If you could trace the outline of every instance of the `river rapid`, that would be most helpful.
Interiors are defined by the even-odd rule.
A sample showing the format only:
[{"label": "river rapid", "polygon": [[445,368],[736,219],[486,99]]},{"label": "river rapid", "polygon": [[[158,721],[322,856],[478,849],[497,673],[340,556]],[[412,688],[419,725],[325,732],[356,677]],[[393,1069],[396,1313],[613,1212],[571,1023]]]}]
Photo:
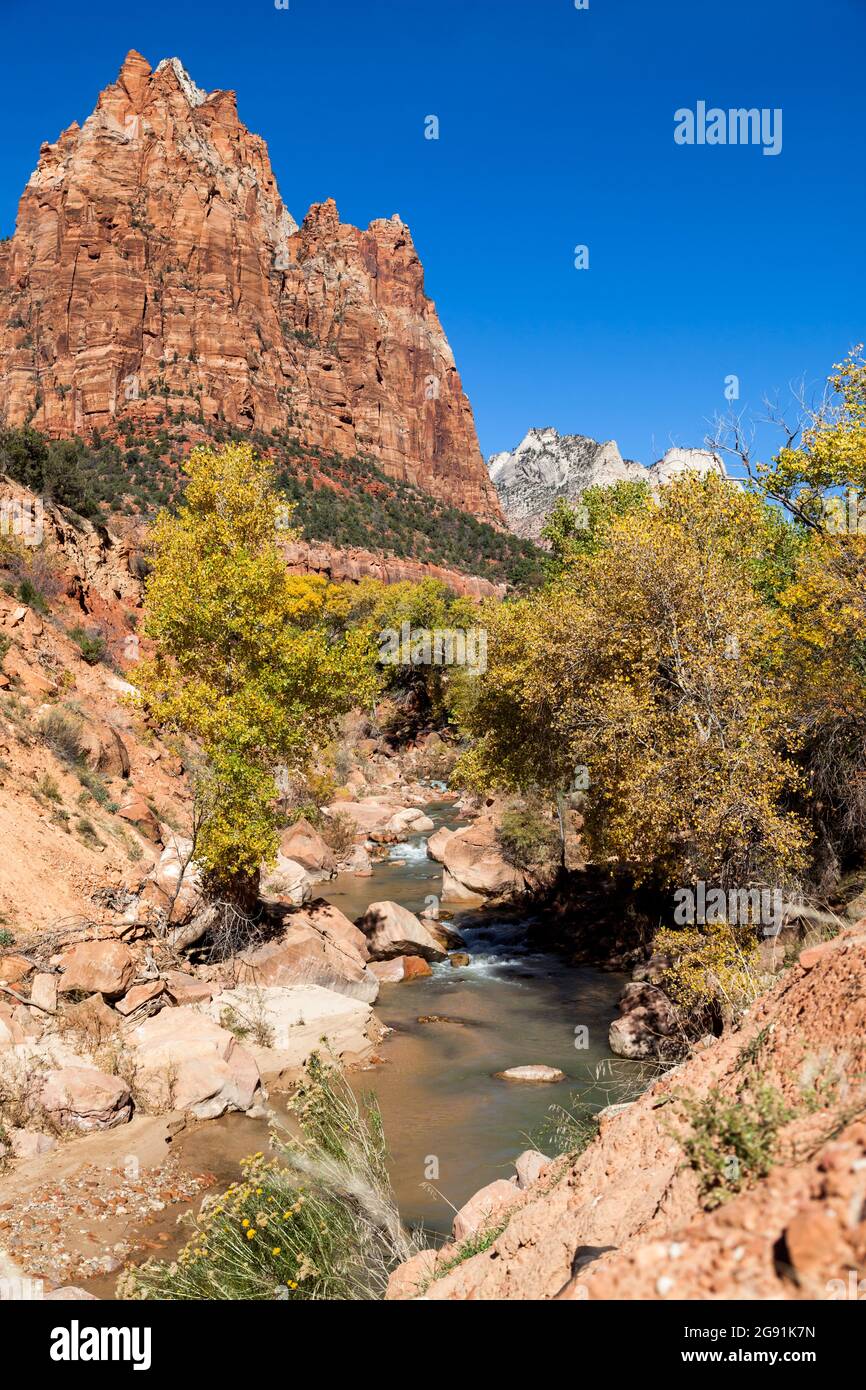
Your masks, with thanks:
[{"label": "river rapid", "polygon": [[[545,1144],[538,1136],[553,1106],[570,1107],[575,1097],[596,1108],[615,1102],[637,1077],[640,1065],[614,1060],[607,1045],[608,1030],[626,977],[588,966],[575,967],[545,945],[544,918],[488,908],[454,913],[448,923],[464,936],[469,966],[433,965],[431,976],[382,987],[374,1011],[390,1031],[379,1046],[375,1063],[348,1075],[356,1095],[372,1092],[379,1103],[390,1153],[393,1187],[404,1221],[443,1238],[449,1237],[454,1213],[482,1185],[513,1175],[515,1158],[528,1147]],[[442,889],[442,866],[428,857],[425,836],[389,848],[388,857],[374,864],[371,877],[340,875],[318,891],[354,920],[373,902],[390,899],[419,914]],[[180,1133],[171,1147],[186,1167],[212,1172],[220,1189],[238,1179],[240,1159],[269,1145],[268,1120],[229,1114]],[[138,1232],[170,1258],[186,1238],[174,1206]],[[566,1080],[553,1084],[512,1083],[497,1078],[497,1071],[537,1062],[563,1070]],[[461,825],[451,801],[438,800],[424,807],[436,827]],[[87,1280],[83,1285],[101,1297],[113,1297],[114,1277]],[[272,1092],[271,1105],[277,1119],[284,1113],[285,1099]]]},{"label": "river rapid", "polygon": [[[377,1096],[392,1157],[392,1177],[403,1219],[448,1234],[454,1210],[485,1183],[513,1174],[513,1159],[532,1143],[553,1104],[567,1106],[576,1091],[599,1107],[616,1099],[625,1064],[618,1062],[616,1079],[595,1079],[611,1062],[606,1036],[625,977],[589,967],[570,967],[561,956],[543,948],[543,920],[487,909],[455,914],[450,923],[465,937],[469,966],[433,965],[433,976],[381,988],[375,1011],[393,1032],[379,1048],[384,1064],[353,1076],[356,1091],[371,1090]],[[339,877],[323,888],[324,895],[354,920],[371,902],[390,898],[417,913],[441,890],[442,867],[427,856],[426,840],[420,837],[389,849],[389,860],[375,864],[372,878]],[[496,1078],[497,1071],[527,1063],[541,1063],[563,1070],[567,1080],[554,1084],[511,1083]],[[436,827],[460,825],[449,801],[425,807]],[[450,1021],[419,1022],[430,1016]]]}]

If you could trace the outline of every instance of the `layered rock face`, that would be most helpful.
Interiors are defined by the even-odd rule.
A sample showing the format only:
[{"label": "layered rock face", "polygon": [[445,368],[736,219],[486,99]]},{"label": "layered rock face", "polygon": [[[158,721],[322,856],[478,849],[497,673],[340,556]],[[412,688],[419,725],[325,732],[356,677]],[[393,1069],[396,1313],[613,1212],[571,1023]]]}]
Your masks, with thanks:
[{"label": "layered rock face", "polygon": [[283,547],[288,569],[294,573],[317,574],[335,582],[357,583],[369,577],[388,584],[403,582],[419,583],[426,579],[436,579],[445,584],[456,594],[476,598],[503,597],[506,591],[505,584],[497,584],[478,576],[470,575],[429,563],[379,554],[357,548],[340,549],[325,543],[294,542]]},{"label": "layered rock face", "polygon": [[155,68],[133,51],[82,127],[75,122],[52,144],[42,145],[39,163],[22,196],[15,236],[0,248],[0,399],[6,424],[31,423],[55,437],[109,426],[122,415],[150,422],[168,406],[244,428],[291,430],[302,442],[346,455],[369,453],[389,476],[406,481],[485,519],[502,523],[500,506],[483,464],[470,408],[434,305],[424,294],[423,271],[408,229],[397,216],[372,222],[366,232],[341,223],[333,200],[312,207],[300,229],[282,203],[264,141],[239,122],[234,92],[199,90],[175,58]]},{"label": "layered rock face", "polygon": [[646,471],[639,463],[623,459],[614,440],[601,443],[581,435],[561,436],[554,428],[531,429],[514,451],[495,454],[487,461],[490,477],[496,488],[511,529],[524,538],[538,539],[547,518],[560,496],[571,503],[576,502],[585,489],[596,484],[607,485],[645,476]]},{"label": "layered rock face", "polygon": [[633,460],[624,460],[615,441],[598,442],[582,435],[561,435],[553,428],[531,429],[514,451],[495,454],[488,459],[488,470],[511,529],[520,536],[538,540],[558,497],[574,505],[586,489],[593,486],[610,486],[622,481],[645,481],[654,491],[686,472],[711,473],[726,477],[724,466],[717,456],[705,450],[673,448],[649,468]]}]

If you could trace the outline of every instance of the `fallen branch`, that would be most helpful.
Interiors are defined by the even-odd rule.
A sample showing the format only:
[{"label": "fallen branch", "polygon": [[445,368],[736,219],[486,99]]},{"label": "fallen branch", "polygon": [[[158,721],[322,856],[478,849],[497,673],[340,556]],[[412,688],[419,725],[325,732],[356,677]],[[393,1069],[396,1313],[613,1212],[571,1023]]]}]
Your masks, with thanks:
[{"label": "fallen branch", "polygon": [[4,984],[0,984],[0,991],[9,995],[19,1003],[24,1004],[25,1006],[37,1009],[50,1015],[53,1011],[41,1005],[30,999],[23,997],[10,987]]}]

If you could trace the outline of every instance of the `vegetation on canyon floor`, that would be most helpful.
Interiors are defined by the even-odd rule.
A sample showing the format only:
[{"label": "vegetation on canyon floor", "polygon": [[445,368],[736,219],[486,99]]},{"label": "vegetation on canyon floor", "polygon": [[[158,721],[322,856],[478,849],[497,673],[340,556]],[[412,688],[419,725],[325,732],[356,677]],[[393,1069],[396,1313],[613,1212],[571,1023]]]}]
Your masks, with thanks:
[{"label": "vegetation on canyon floor", "polygon": [[257,1152],[244,1163],[242,1180],[205,1205],[193,1221],[194,1233],[173,1262],[150,1261],[121,1277],[118,1296],[131,1299],[212,1300],[365,1300],[382,1298],[392,1269],[423,1247],[403,1229],[388,1177],[386,1147],[378,1108],[372,1096],[359,1103],[340,1072],[314,1055],[306,1079],[290,1101],[298,1133],[273,1132],[274,1159]]},{"label": "vegetation on canyon floor", "polygon": [[[154,522],[147,554],[145,632],[157,651],[136,670],[143,710],[161,729],[190,738],[199,749],[201,814],[194,852],[220,892],[255,881],[259,865],[273,859],[291,785],[309,785],[309,815],[341,787],[336,721],[350,709],[375,710],[379,728],[398,744],[423,728],[442,731],[442,769],[470,790],[512,794],[498,829],[500,850],[517,869],[556,865],[563,804],[579,808],[585,854],[664,897],[672,886],[701,880],[726,885],[768,884],[827,893],[860,861],[866,817],[864,747],[866,703],[862,631],[866,538],[822,524],[833,490],[866,482],[866,366],[856,353],[831,378],[835,405],[807,421],[798,448],[789,447],[746,488],[688,474],[654,499],[641,483],[589,491],[581,521],[563,502],[550,518],[546,582],[536,592],[502,601],[457,599],[440,582],[340,584],[287,573],[279,551],[298,515],[276,464],[246,442],[195,449],[186,463],[183,499]],[[736,1013],[755,993],[752,963],[758,923],[738,935],[704,929],[660,944],[673,953],[666,986],[692,1019]],[[411,630],[483,628],[487,638],[487,668],[382,662],[380,634],[407,624]],[[46,480],[55,451],[21,430],[3,436],[22,479],[35,456]],[[107,659],[99,630],[83,628],[72,633],[87,661]],[[42,593],[28,555],[13,576]],[[59,711],[45,735],[55,741],[75,722]],[[584,768],[589,781],[575,794],[573,777]],[[790,518],[771,499],[789,503]]]},{"label": "vegetation on canyon floor", "polygon": [[[838,369],[836,411],[811,421],[797,450],[787,449],[747,487],[687,475],[654,498],[640,485],[588,495],[586,526],[563,504],[551,517],[545,583],[533,593],[480,602],[456,597],[441,582],[340,584],[287,572],[281,547],[298,515],[273,462],[246,441],[193,450],[182,498],[153,523],[143,564],[145,660],[134,668],[136,719],[162,734],[198,787],[192,848],[212,896],[254,902],[262,868],[275,860],[281,829],[305,814],[347,853],[356,835],[332,810],[361,770],[354,751],[366,741],[402,748],[424,732],[426,761],[415,774],[443,777],[497,804],[493,849],[532,883],[565,879],[565,808],[580,820],[581,847],[593,869],[619,876],[633,905],[643,893],[642,979],[675,1006],[677,1030],[665,1061],[741,1019],[765,987],[760,921],[695,922],[674,931],[667,907],[672,887],[702,881],[737,887],[766,884],[827,897],[863,862],[866,701],[862,630],[866,543],[858,529],[840,531],[826,522],[836,489],[866,485],[866,367],[859,358]],[[376,1113],[355,1114],[338,1078],[316,1069],[297,1099],[302,1139],[280,1140],[275,1161],[255,1155],[242,1182],[199,1214],[193,1239],[175,1262],[147,1265],[127,1277],[127,1297],[365,1298],[381,1296],[391,1270],[419,1247],[401,1228],[387,1183],[383,1141]],[[811,1102],[749,1076],[739,1090],[680,1097],[678,1139],[708,1209],[737,1195],[777,1163],[781,1130]],[[62,814],[83,844],[104,848],[103,810],[117,810],[100,775],[87,765],[86,720],[59,680],[30,734],[56,761],[34,784],[33,796],[52,819]],[[484,629],[488,668],[383,660],[382,633],[409,630]],[[3,541],[0,582],[53,625],[58,580],[43,552]],[[544,1148],[576,1155],[597,1133],[598,1094],[553,1107]],[[114,660],[112,641],[98,628],[65,623],[61,631],[82,670]],[[263,1016],[234,1007],[218,1017],[233,1036],[268,1046],[274,1030]],[[457,1248],[437,1277],[490,1247],[502,1227],[495,1220]],[[62,804],[58,769],[81,786],[75,813]],[[10,724],[25,724],[14,693],[3,697]],[[102,1067],[136,1085],[118,1056]]]},{"label": "vegetation on canyon floor", "polygon": [[[739,488],[717,478],[684,477],[654,502],[631,486],[610,489],[601,508],[590,507],[590,532],[576,543],[563,507],[555,518],[554,551],[560,571],[539,594],[487,608],[489,663],[462,724],[472,743],[457,770],[468,783],[484,788],[564,790],[581,764],[591,779],[583,800],[585,839],[592,859],[628,865],[636,878],[668,883],[828,885],[862,853],[866,806],[863,801],[866,704],[862,638],[866,584],[866,538],[856,530],[840,532],[818,522],[835,487],[862,489],[866,478],[866,365],[855,355],[832,378],[839,404],[806,425],[800,448],[785,450],[753,487]],[[799,500],[790,521],[767,499],[780,491]]]}]

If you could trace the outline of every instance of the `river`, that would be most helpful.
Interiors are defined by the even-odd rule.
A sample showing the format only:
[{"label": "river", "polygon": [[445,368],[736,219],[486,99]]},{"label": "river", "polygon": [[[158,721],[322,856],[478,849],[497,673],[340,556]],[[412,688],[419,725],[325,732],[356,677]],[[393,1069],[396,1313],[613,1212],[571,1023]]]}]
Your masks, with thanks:
[{"label": "river", "polygon": [[[567,1106],[573,1092],[587,1092],[599,1107],[617,1096],[610,1082],[594,1085],[594,1073],[611,1059],[606,1036],[625,977],[587,967],[572,968],[559,956],[536,945],[542,924],[491,909],[455,915],[451,924],[463,934],[472,964],[455,970],[447,963],[433,966],[433,976],[382,987],[376,1007],[377,1016],[395,1032],[379,1048],[386,1064],[353,1076],[354,1089],[376,1092],[392,1156],[392,1179],[405,1220],[445,1234],[449,1231],[454,1210],[480,1187],[498,1177],[511,1177],[514,1158],[528,1146],[554,1103]],[[372,901],[392,899],[417,912],[441,889],[442,867],[426,855],[426,841],[418,837],[390,850],[390,860],[375,865],[372,878],[339,877],[323,888],[324,895],[353,919]],[[527,1063],[544,1063],[566,1072],[566,1082],[551,1085],[504,1082],[494,1073]],[[424,808],[437,827],[458,825],[451,803],[438,801]],[[418,1022],[429,1016],[442,1016],[455,1022]]]},{"label": "river", "polygon": [[[378,1018],[392,1030],[377,1049],[381,1062],[349,1075],[356,1093],[373,1092],[378,1099],[390,1152],[393,1187],[405,1222],[448,1237],[454,1213],[476,1190],[495,1179],[512,1176],[514,1159],[532,1144],[552,1105],[568,1107],[576,1092],[597,1109],[616,1100],[639,1073],[639,1065],[617,1061],[613,1075],[596,1079],[613,1061],[607,1045],[608,1028],[626,977],[589,967],[574,967],[543,946],[544,920],[492,909],[454,914],[450,924],[465,937],[469,966],[434,965],[432,976],[382,987],[375,1007]],[[418,913],[441,891],[442,868],[426,854],[426,839],[418,837],[390,849],[389,858],[375,863],[371,878],[341,875],[318,890],[354,920],[374,901],[391,899]],[[181,1133],[172,1146],[187,1167],[211,1170],[222,1188],[237,1178],[240,1158],[269,1144],[267,1121],[231,1114]],[[527,1063],[541,1063],[563,1070],[567,1080],[554,1084],[520,1084],[497,1079],[496,1072]],[[184,1237],[177,1225],[178,1208],[171,1208],[139,1233],[152,1239],[162,1233],[164,1255],[173,1255]],[[424,808],[436,827],[459,825],[451,802],[437,801]],[[84,1285],[100,1297],[113,1297],[114,1277],[88,1280]],[[279,1116],[285,1104],[277,1094],[270,1099]]]}]

